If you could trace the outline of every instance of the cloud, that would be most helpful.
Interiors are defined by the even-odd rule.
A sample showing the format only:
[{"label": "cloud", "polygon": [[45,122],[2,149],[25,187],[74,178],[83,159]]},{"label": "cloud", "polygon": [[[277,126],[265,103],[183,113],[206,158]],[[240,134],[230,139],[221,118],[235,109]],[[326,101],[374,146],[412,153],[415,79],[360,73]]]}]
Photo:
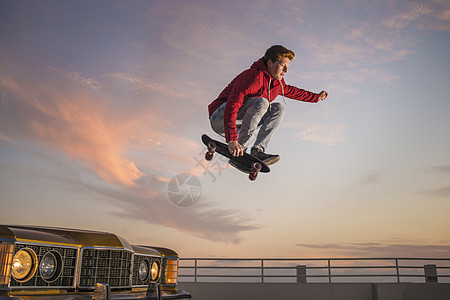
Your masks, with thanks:
[{"label": "cloud", "polygon": [[450,9],[448,10],[446,10],[442,12],[439,16],[439,19],[445,21],[450,21]]},{"label": "cloud", "polygon": [[[344,142],[346,139],[343,133],[347,126],[342,122],[338,124],[310,123],[305,122],[300,122],[295,125],[295,132],[293,136],[300,139],[305,140],[321,143],[327,145],[334,145],[338,143]],[[291,123],[289,126],[293,126]]]},{"label": "cloud", "polygon": [[380,182],[380,180],[383,174],[379,172],[372,172],[374,173],[370,173],[364,176],[360,179],[360,183],[364,185],[379,184]]},{"label": "cloud", "polygon": [[76,72],[59,70],[55,68],[51,67],[49,70],[59,75],[61,75],[65,76],[69,78],[75,82],[77,82],[84,86],[91,88],[95,90],[101,89],[103,86],[100,82],[94,79],[85,77],[81,74]]},{"label": "cloud", "polygon": [[437,165],[439,166],[434,166],[430,168],[430,172],[431,171],[438,173],[450,173],[450,165]]},{"label": "cloud", "polygon": [[430,258],[437,257],[448,257],[450,254],[450,244],[417,244],[409,242],[401,244],[372,242],[370,243],[349,243],[335,244],[331,243],[327,244],[306,244],[302,243],[296,244],[296,246],[326,253],[332,253],[337,256],[350,257],[426,257]]},{"label": "cloud", "polygon": [[376,30],[377,25],[364,23],[357,29],[349,27],[338,28],[333,36],[327,37],[327,42],[324,43],[321,38],[307,33],[302,37],[303,42],[301,47],[306,48],[305,54],[307,58],[303,59],[310,70],[315,70],[311,72],[304,72],[298,76],[303,79],[313,80],[320,77],[322,82],[326,82],[332,85],[342,84],[343,81],[352,84],[370,81],[376,81],[385,84],[390,84],[396,81],[400,77],[384,66],[385,64],[406,59],[413,52],[411,46],[412,42],[396,34],[388,34],[382,33]]},{"label": "cloud", "polygon": [[168,96],[186,98],[189,96],[186,94],[181,92],[177,92],[154,82],[151,82],[142,77],[138,76],[132,76],[128,74],[117,72],[107,75],[107,76],[118,81],[118,82],[126,87],[124,88],[135,91],[138,93],[147,93],[152,92]]},{"label": "cloud", "polygon": [[420,194],[427,197],[447,198],[450,198],[450,186],[446,187],[428,190],[419,192],[419,194]]},{"label": "cloud", "polygon": [[415,3],[411,3],[409,6],[407,11],[397,14],[384,20],[383,23],[386,27],[397,29],[403,29],[410,25],[413,22],[425,16],[430,15],[434,12],[428,5],[424,4]]},{"label": "cloud", "polygon": [[[418,194],[425,197],[442,198],[450,198],[450,186],[444,186],[444,187],[426,190],[420,191],[419,190]],[[445,165],[438,165],[427,168],[427,171],[444,176],[450,174],[450,165],[447,165],[443,164]]]},{"label": "cloud", "polygon": [[[255,43],[256,39],[244,30],[235,30],[232,22],[233,14],[222,14],[221,12],[226,11],[227,2],[217,4],[222,6],[222,10],[210,5],[211,2],[204,3],[192,2],[178,2],[173,4],[165,2],[163,6],[159,6],[158,13],[170,18],[171,22],[167,24],[167,28],[164,32],[163,39],[171,46],[185,53],[194,58],[207,62],[212,62],[220,64],[228,64],[232,58],[236,56],[253,52],[250,46]],[[232,45],[241,45],[238,47],[229,47]]]},{"label": "cloud", "polygon": [[58,149],[70,157],[82,161],[92,168],[103,179],[125,185],[130,185],[143,174],[137,168],[135,163],[124,157],[120,141],[124,130],[122,126],[116,126],[116,123],[109,123],[102,106],[106,104],[105,100],[100,97],[95,99],[90,95],[82,91],[72,90],[67,86],[57,89],[45,83],[27,79],[25,75],[18,76],[9,74],[5,69],[0,69],[0,85],[6,94],[2,97],[1,122],[1,134],[13,140],[20,139],[29,139],[45,147],[50,147]]},{"label": "cloud", "polygon": [[406,7],[401,6],[396,14],[387,17],[383,19],[382,24],[390,29],[401,30],[412,28],[416,30],[427,30],[450,31],[450,2],[446,1],[441,1],[430,1],[427,3],[416,3],[418,2],[411,3]]},{"label": "cloud", "polygon": [[[337,79],[355,83],[375,80],[381,83],[389,84],[397,80],[400,76],[383,66],[392,62],[405,60],[415,52],[416,45],[422,41],[432,31],[450,31],[450,1],[436,1],[425,3],[411,3],[405,6],[404,2],[393,1],[390,5],[371,9],[371,15],[364,15],[364,20],[350,19],[344,23],[340,22],[321,35],[317,35],[315,31],[302,31],[299,48],[304,48],[305,62],[311,70],[335,68],[339,71],[332,73],[323,71],[318,73],[316,77],[334,83]],[[312,20],[310,24],[316,24]]]},{"label": "cloud", "polygon": [[346,123],[340,119],[339,115],[328,106],[324,106],[322,102],[315,105],[320,105],[320,107],[316,107],[309,109],[304,109],[295,120],[285,120],[281,126],[287,129],[289,133],[293,138],[315,142],[330,146],[347,141],[346,138],[345,131],[347,127]]},{"label": "cloud", "polygon": [[[56,149],[71,158],[81,162],[87,166],[105,181],[126,186],[133,185],[134,181],[145,175],[140,166],[146,167],[155,171],[188,165],[191,161],[185,157],[187,153],[197,153],[200,144],[182,135],[182,130],[187,130],[171,120],[187,118],[176,97],[172,101],[165,100],[166,105],[155,105],[148,92],[141,96],[135,97],[127,95],[129,101],[123,101],[123,94],[115,95],[117,89],[111,89],[109,84],[98,83],[102,88],[92,88],[89,83],[98,81],[51,68],[42,70],[36,76],[28,75],[30,71],[22,68],[2,57],[3,65],[0,69],[0,84],[2,91],[0,133],[1,139],[13,141],[23,139],[34,141],[44,147]],[[136,80],[135,85],[145,85],[141,88],[156,90],[153,100],[160,94],[177,94],[162,86],[148,84],[145,80]],[[163,160],[153,160],[146,157],[131,157],[130,152],[143,154],[150,153],[163,157]],[[181,153],[174,145],[183,145],[185,153]],[[177,105],[179,110],[175,110],[170,105]],[[171,119],[165,118],[169,110]],[[134,79],[126,77],[130,82]]]},{"label": "cloud", "polygon": [[373,70],[381,64],[405,59],[413,51],[409,49],[410,41],[405,37],[398,35],[398,32],[382,32],[378,30],[378,26],[372,22],[368,21],[357,25],[356,29],[350,25],[338,27],[333,31],[334,35],[327,38],[327,42],[323,42],[322,38],[307,32],[303,38],[304,42],[303,45],[313,57],[314,64],[321,66],[335,64],[343,64],[347,65],[351,63],[355,66],[362,69],[370,66]]},{"label": "cloud", "polygon": [[374,68],[357,68],[353,69],[349,69],[339,73],[335,75],[341,77],[344,79],[351,82],[363,82],[372,79],[385,84],[393,82],[399,78],[399,76],[393,74],[389,70],[385,70]]},{"label": "cloud", "polygon": [[219,203],[215,203],[202,197],[194,206],[184,208],[175,206],[168,198],[167,183],[170,179],[156,176],[146,176],[140,178],[136,184],[125,189],[120,190],[106,186],[95,185],[90,182],[85,182],[76,180],[70,184],[73,186],[78,186],[86,192],[94,193],[97,199],[101,199],[119,208],[119,211],[113,213],[118,217],[133,220],[139,220],[149,224],[154,224],[163,225],[200,238],[223,243],[237,243],[241,242],[240,233],[257,229],[257,226],[251,225],[252,219],[245,214],[235,209],[229,209],[224,207]]}]

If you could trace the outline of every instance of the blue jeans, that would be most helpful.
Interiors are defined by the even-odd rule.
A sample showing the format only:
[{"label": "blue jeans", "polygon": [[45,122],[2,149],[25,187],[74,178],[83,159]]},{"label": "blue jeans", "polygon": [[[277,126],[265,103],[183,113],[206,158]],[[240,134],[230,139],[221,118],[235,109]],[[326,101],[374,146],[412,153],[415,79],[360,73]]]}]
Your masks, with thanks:
[{"label": "blue jeans", "polygon": [[[265,152],[272,137],[281,122],[284,112],[284,107],[279,103],[273,103],[270,105],[267,99],[260,97],[253,97],[247,99],[238,111],[236,124],[238,131],[238,141],[243,149],[247,149],[251,143],[251,139],[254,135],[256,130],[259,129],[255,142],[252,148],[256,148]],[[226,103],[223,103],[210,117],[211,128],[219,135],[224,136],[224,112]]]}]

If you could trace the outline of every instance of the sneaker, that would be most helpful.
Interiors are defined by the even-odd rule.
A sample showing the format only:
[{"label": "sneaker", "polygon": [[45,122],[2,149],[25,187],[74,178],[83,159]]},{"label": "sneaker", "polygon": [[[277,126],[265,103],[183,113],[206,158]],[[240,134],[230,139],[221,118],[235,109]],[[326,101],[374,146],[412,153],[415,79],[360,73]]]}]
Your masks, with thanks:
[{"label": "sneaker", "polygon": [[272,154],[267,154],[260,150],[261,149],[253,148],[251,152],[251,155],[259,159],[265,163],[267,165],[271,165],[279,161],[281,156]]}]

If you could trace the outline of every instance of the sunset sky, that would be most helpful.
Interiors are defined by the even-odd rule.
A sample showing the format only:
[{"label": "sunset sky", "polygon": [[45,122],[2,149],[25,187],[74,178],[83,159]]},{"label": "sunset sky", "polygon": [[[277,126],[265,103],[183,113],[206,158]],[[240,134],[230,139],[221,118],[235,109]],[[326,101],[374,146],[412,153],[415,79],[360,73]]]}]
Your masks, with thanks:
[{"label": "sunset sky", "polygon": [[[450,257],[450,1],[351,0],[337,1],[289,0],[209,1],[35,1],[5,0],[0,8],[0,223],[42,225],[108,231],[124,237],[131,243],[170,247],[185,257]],[[209,127],[207,106],[235,76],[261,57],[267,48],[280,43],[296,53],[285,79],[287,83],[314,92],[329,91],[329,98],[316,104],[287,100],[285,117],[266,152],[281,155],[281,160],[253,183],[218,157],[208,164],[203,158],[205,148],[200,139],[203,132],[218,138]],[[196,204],[181,208],[170,202],[168,183],[178,174],[192,175],[200,181],[201,194]]]}]

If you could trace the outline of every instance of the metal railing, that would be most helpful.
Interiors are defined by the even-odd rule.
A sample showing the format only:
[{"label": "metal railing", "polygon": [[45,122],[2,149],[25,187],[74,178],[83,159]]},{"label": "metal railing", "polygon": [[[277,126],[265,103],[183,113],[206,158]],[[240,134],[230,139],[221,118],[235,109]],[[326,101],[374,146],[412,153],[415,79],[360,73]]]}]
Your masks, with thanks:
[{"label": "metal railing", "polygon": [[178,279],[182,282],[258,282],[262,283],[271,282],[295,282],[299,283],[314,282],[398,282],[450,282],[450,258],[315,258],[309,259],[265,258],[180,258]]}]

